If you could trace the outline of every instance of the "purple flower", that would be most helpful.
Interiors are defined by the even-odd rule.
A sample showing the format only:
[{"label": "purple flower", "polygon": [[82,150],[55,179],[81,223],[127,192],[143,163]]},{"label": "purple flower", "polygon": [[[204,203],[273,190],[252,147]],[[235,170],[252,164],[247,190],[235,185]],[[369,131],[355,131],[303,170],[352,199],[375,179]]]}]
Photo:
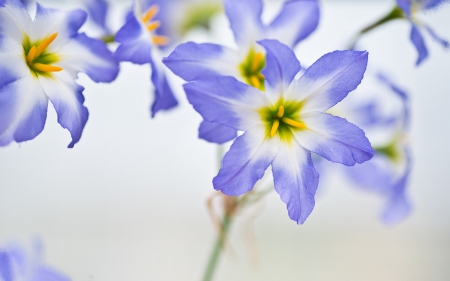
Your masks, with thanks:
[{"label": "purple flower", "polygon": [[5,281],[70,281],[71,279],[67,276],[48,266],[42,263],[40,256],[41,254],[38,248],[32,254],[28,254],[20,247],[14,246],[16,247],[0,248],[0,280]]},{"label": "purple flower", "polygon": [[428,51],[426,47],[424,39],[420,30],[421,28],[428,32],[431,37],[445,48],[450,48],[449,42],[443,39],[436,34],[432,28],[416,19],[415,16],[418,11],[426,11],[436,9],[439,5],[450,2],[447,0],[397,0],[397,5],[402,9],[405,14],[406,18],[410,21],[412,26],[410,38],[418,52],[418,58],[415,65],[419,65],[422,61],[428,57]]},{"label": "purple flower", "polygon": [[[163,62],[177,75],[187,81],[193,81],[207,77],[230,76],[264,91],[264,76],[261,72],[265,65],[266,61],[264,48],[256,44],[256,40],[269,39],[276,39],[290,47],[294,46],[314,31],[318,24],[319,16],[318,2],[314,0],[295,0],[286,2],[279,13],[269,25],[265,25],[261,20],[263,5],[261,0],[225,0],[225,10],[236,39],[237,49],[232,49],[227,47],[209,43],[199,44],[191,42],[180,44]],[[222,143],[236,138],[236,133],[233,129],[204,121],[200,127],[199,137],[211,142]]]},{"label": "purple flower", "polygon": [[[88,37],[82,33],[77,32],[86,19],[86,12],[79,10],[65,12],[52,9],[47,9],[38,4],[28,5],[28,1],[9,0],[4,2],[0,9],[0,146],[5,146],[13,141],[21,142],[33,139],[42,131],[46,120],[48,101],[52,103],[58,115],[58,122],[71,133],[72,141],[68,147],[73,147],[79,140],[88,117],[88,111],[83,105],[84,99],[82,92],[84,88],[75,83],[79,71],[85,73],[93,80],[97,82],[110,82],[116,78],[118,71],[118,64],[106,47],[103,42]],[[27,9],[34,10],[35,17],[31,17]]]},{"label": "purple flower", "polygon": [[274,178],[275,189],[286,204],[290,218],[300,224],[304,222],[311,212],[315,204],[314,197],[317,188],[319,176],[312,164],[311,151],[333,162],[341,163],[349,166],[369,160],[374,152],[363,131],[356,126],[343,119],[324,112],[346,97],[348,93],[358,86],[365,72],[368,56],[367,52],[337,51],[325,55],[313,64],[298,80],[293,79],[300,70],[300,65],[291,49],[275,40],[263,40],[258,42],[265,50],[266,63],[262,73],[265,78],[264,92],[257,88],[241,82],[232,77],[225,76],[202,79],[187,83],[184,87],[188,100],[206,121],[223,125],[244,132],[234,142],[224,157],[221,169],[213,181],[215,189],[232,196],[241,195],[251,190],[256,182],[264,175],[266,169],[271,165]]},{"label": "purple flower", "polygon": [[161,48],[170,43],[170,38],[159,33],[160,27],[165,24],[160,17],[160,9],[169,9],[168,3],[162,0],[135,0],[133,7],[133,12],[129,15],[125,24],[117,33],[115,39],[120,44],[115,53],[119,61],[129,61],[138,64],[143,64],[150,63],[152,70],[151,79],[155,89],[155,99],[152,105],[151,110],[153,116],[160,110],[167,110],[174,107],[178,104],[168,83],[164,70],[164,66],[161,62],[162,55],[158,53]]},{"label": "purple flower", "polygon": [[[400,101],[400,110],[395,110],[395,114],[387,113],[382,114],[382,108],[386,106],[384,99],[378,99],[370,103],[372,110],[354,110],[353,112],[359,113],[355,118],[357,124],[370,134],[371,131],[378,133],[383,132],[389,136],[378,142],[380,144],[374,144],[375,154],[372,160],[361,165],[346,168],[346,173],[356,184],[360,188],[374,193],[385,199],[385,205],[382,211],[381,218],[384,223],[389,224],[394,224],[406,218],[411,213],[411,206],[406,194],[406,190],[411,169],[412,164],[411,159],[411,155],[408,142],[406,141],[410,115],[408,94],[393,83],[384,75],[378,74],[377,78],[378,84],[383,85],[388,94],[390,99],[396,99]],[[362,105],[361,108],[366,109],[367,105]],[[364,120],[372,120],[372,122],[364,122]],[[377,97],[380,97],[380,93],[377,93]]]}]

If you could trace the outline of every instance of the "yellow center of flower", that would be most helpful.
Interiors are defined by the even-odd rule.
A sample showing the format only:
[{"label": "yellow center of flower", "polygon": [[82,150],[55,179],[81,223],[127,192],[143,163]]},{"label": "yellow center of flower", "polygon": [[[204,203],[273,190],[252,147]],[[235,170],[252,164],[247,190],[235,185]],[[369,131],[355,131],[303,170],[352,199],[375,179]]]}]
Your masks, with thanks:
[{"label": "yellow center of flower", "polygon": [[50,53],[46,50],[49,45],[55,40],[59,33],[54,33],[47,37],[43,40],[32,43],[26,35],[24,41],[23,46],[26,62],[31,72],[35,75],[51,76],[51,72],[57,72],[63,70],[63,68],[53,65],[51,65],[60,59],[54,54]]},{"label": "yellow center of flower", "polygon": [[290,143],[293,137],[293,131],[303,130],[308,127],[299,119],[299,113],[302,107],[303,103],[296,101],[287,101],[279,100],[274,106],[264,107],[258,110],[262,120],[266,126],[266,137],[271,138],[277,135],[284,141]]},{"label": "yellow center of flower", "polygon": [[[148,31],[152,32],[154,31],[161,26],[161,22],[157,20],[152,21],[152,20],[156,15],[159,11],[159,6],[155,4],[153,4],[148,8],[146,12],[142,15],[141,20],[146,27]],[[152,38],[152,42],[156,45],[161,45],[159,46],[167,45],[169,42],[169,38],[166,36],[156,35],[152,35],[151,38]]]},{"label": "yellow center of flower", "polygon": [[246,82],[250,85],[263,91],[264,91],[264,84],[265,78],[261,71],[265,66],[265,59],[264,54],[260,52],[255,52],[254,48],[251,48],[245,60],[239,67],[241,74],[244,78]]}]

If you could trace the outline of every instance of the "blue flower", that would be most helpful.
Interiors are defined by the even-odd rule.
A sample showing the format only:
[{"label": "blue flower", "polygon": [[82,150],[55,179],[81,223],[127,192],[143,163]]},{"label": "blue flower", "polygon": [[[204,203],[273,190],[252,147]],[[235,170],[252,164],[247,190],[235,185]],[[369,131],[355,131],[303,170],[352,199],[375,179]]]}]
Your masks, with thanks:
[{"label": "blue flower", "polygon": [[416,62],[416,66],[423,62],[428,56],[428,51],[426,47],[424,39],[420,31],[420,27],[421,28],[428,32],[433,39],[444,47],[448,49],[450,46],[449,42],[443,39],[436,34],[432,28],[416,19],[415,15],[419,11],[426,11],[430,10],[435,9],[440,5],[444,3],[448,3],[448,0],[397,0],[397,5],[402,9],[405,14],[406,18],[411,22],[412,26],[410,38],[418,52],[418,58]]},{"label": "blue flower", "polygon": [[16,247],[0,248],[0,280],[5,281],[70,281],[71,279],[67,276],[48,266],[42,263],[40,256],[41,254],[37,248],[32,254],[28,254],[20,247],[14,246]]},{"label": "blue flower", "polygon": [[313,64],[298,80],[293,79],[300,70],[300,65],[291,49],[275,40],[263,40],[258,43],[265,48],[266,63],[262,73],[265,78],[265,91],[241,82],[232,77],[225,76],[202,79],[187,83],[184,87],[188,100],[206,121],[223,125],[244,132],[234,142],[224,157],[221,169],[213,181],[214,188],[232,196],[241,195],[251,190],[256,182],[264,175],[266,169],[271,165],[274,178],[275,189],[286,204],[290,218],[300,224],[304,222],[314,207],[314,198],[319,176],[312,164],[311,151],[333,162],[351,165],[369,160],[375,154],[369,142],[361,129],[343,119],[323,112],[339,102],[358,86],[365,72],[368,56],[367,52],[337,51],[325,55]]},{"label": "blue flower", "polygon": [[155,99],[152,105],[151,110],[153,116],[160,110],[166,110],[174,107],[178,104],[170,87],[164,72],[164,66],[161,62],[162,55],[159,53],[159,49],[170,43],[170,37],[159,33],[160,27],[166,23],[160,18],[160,10],[170,8],[164,0],[135,0],[133,7],[133,12],[129,15],[125,24],[117,33],[115,39],[120,44],[114,55],[121,61],[129,61],[138,64],[143,64],[150,63],[152,70],[151,79],[155,89]]},{"label": "blue flower", "polygon": [[[382,113],[386,103],[384,99],[379,99],[381,93],[377,93],[378,99],[360,107],[361,110],[356,109],[355,123],[367,132],[376,132],[379,136],[380,132],[389,135],[382,140],[380,145],[374,144],[375,154],[372,160],[363,164],[346,169],[347,175],[362,189],[376,193],[386,201],[381,216],[382,221],[387,224],[394,224],[406,218],[411,213],[411,206],[406,195],[406,190],[411,170],[412,165],[410,148],[406,138],[409,126],[410,112],[408,94],[393,83],[384,75],[378,73],[377,78],[378,84],[383,85],[385,90],[387,88],[391,104],[395,101],[391,99],[396,99],[400,101],[400,110],[394,109],[396,113]],[[372,110],[365,110],[368,108]]]},{"label": "blue flower", "polygon": [[[82,92],[84,88],[76,84],[75,80],[79,72],[83,72],[96,82],[110,82],[116,78],[118,71],[118,64],[106,47],[103,42],[91,38],[77,32],[86,19],[86,12],[79,10],[65,12],[45,8],[39,4],[27,6],[20,1],[5,1],[0,8],[0,146],[5,146],[13,141],[21,142],[33,139],[42,131],[46,120],[48,101],[52,103],[58,115],[58,121],[62,127],[68,129],[73,140],[68,147],[73,147],[79,140],[88,117],[88,111],[83,105],[84,99]],[[31,17],[27,10],[35,8],[35,18]]]},{"label": "blue flower", "polygon": [[[261,72],[265,64],[264,49],[256,43],[257,40],[268,39],[276,39],[290,47],[294,46],[314,31],[318,24],[319,16],[318,2],[314,0],[298,0],[286,2],[279,13],[269,25],[262,24],[261,15],[263,7],[261,0],[225,0],[225,10],[235,36],[238,49],[233,49],[223,46],[208,43],[200,44],[189,42],[179,45],[163,62],[177,75],[187,81],[193,81],[207,77],[232,76],[243,82],[263,90],[265,77]],[[218,143],[223,143],[236,137],[236,130],[205,121],[200,125],[199,136],[208,141]]]}]

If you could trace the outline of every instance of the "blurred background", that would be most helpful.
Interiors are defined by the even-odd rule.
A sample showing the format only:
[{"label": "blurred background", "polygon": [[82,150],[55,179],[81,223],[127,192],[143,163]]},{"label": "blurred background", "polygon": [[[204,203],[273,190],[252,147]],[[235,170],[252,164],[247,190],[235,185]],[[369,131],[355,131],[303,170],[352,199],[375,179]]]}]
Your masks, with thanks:
[{"label": "blurred background", "polygon": [[[74,281],[145,280],[200,280],[217,233],[206,209],[206,199],[213,195],[212,179],[217,173],[217,146],[197,139],[197,129],[201,119],[188,103],[182,91],[181,80],[171,77],[178,85],[179,107],[150,119],[149,107],[152,100],[149,67],[123,63],[119,77],[112,84],[97,84],[81,74],[78,82],[85,87],[85,104],[91,114],[80,141],[73,149],[67,149],[70,139],[69,133],[57,124],[55,111],[50,105],[45,130],[35,140],[0,148],[0,245],[12,242],[28,244],[33,237],[39,237],[44,244],[46,262],[70,276]],[[334,175],[320,182],[314,211],[303,226],[289,220],[285,205],[273,191],[264,200],[241,214],[232,226],[229,242],[218,268],[215,280],[339,280],[395,281],[450,280],[450,174],[449,170],[450,112],[450,54],[425,35],[430,57],[419,67],[415,67],[416,52],[409,39],[410,25],[407,21],[394,21],[369,33],[361,39],[360,46],[369,50],[369,66],[384,70],[410,94],[412,107],[411,141],[414,165],[407,193],[413,205],[413,214],[399,224],[387,227],[378,219],[383,202],[379,197],[356,188],[344,178]],[[323,0],[321,4],[321,19],[318,29],[295,49],[301,63],[309,65],[327,52],[346,48],[354,34],[392,9],[395,0],[357,1]],[[444,5],[442,9],[418,16],[445,38],[450,39],[450,5]],[[218,16],[212,23],[213,40],[233,38],[225,16]],[[276,1],[267,3],[265,18],[269,18],[277,6]],[[48,5],[65,6],[68,1],[42,1]],[[203,41],[205,35],[194,32],[191,36]],[[125,1],[117,1],[117,7],[127,7]]]}]

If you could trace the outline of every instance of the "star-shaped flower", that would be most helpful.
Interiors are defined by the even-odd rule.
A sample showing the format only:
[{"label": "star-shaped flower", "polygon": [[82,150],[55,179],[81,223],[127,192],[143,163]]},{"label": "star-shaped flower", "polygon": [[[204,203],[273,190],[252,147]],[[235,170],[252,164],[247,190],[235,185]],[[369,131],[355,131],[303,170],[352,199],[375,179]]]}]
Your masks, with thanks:
[{"label": "star-shaped flower", "polygon": [[[269,39],[276,39],[290,47],[294,46],[314,31],[318,24],[319,16],[319,8],[316,0],[297,0],[285,2],[279,13],[271,23],[267,25],[262,22],[261,17],[263,6],[262,0],[226,0],[224,3],[227,16],[230,22],[230,26],[235,36],[237,50],[220,45],[207,43],[199,44],[192,42],[181,44],[163,61],[174,73],[187,81],[194,81],[208,77],[231,76],[256,88],[263,90],[265,77],[261,72],[265,65],[265,49],[256,44],[256,40]],[[228,127],[205,121],[201,125],[199,131],[199,137],[211,142],[222,143],[234,139],[236,135],[236,131]]]},{"label": "star-shaped flower", "polygon": [[[65,12],[46,8],[30,1],[6,0],[0,7],[0,146],[7,145],[13,141],[21,142],[33,139],[42,131],[46,120],[48,101],[52,103],[58,115],[58,121],[62,127],[68,129],[73,140],[68,147],[73,147],[79,140],[88,117],[88,111],[83,105],[84,99],[82,92],[84,88],[75,83],[79,71],[85,73],[93,80],[97,82],[110,82],[116,78],[118,71],[118,64],[106,47],[103,42],[88,37],[82,33],[77,32],[86,19],[86,12],[79,10]],[[34,10],[35,17],[31,17],[27,9]]]},{"label": "star-shaped flower", "polygon": [[313,64],[298,80],[293,79],[300,70],[300,65],[291,49],[275,40],[263,40],[258,42],[265,49],[266,63],[262,73],[265,78],[264,91],[238,81],[232,77],[226,76],[204,79],[187,83],[184,87],[188,100],[206,121],[227,126],[245,133],[236,139],[224,157],[221,169],[213,181],[214,188],[228,195],[240,195],[251,190],[256,182],[264,175],[266,169],[271,165],[274,178],[275,189],[286,204],[290,218],[298,223],[303,223],[311,212],[315,204],[314,198],[319,176],[312,164],[311,151],[333,162],[338,162],[349,166],[369,160],[375,154],[369,142],[361,129],[343,119],[324,112],[346,97],[348,93],[356,88],[362,79],[366,68],[368,52],[336,51],[325,55]]}]

